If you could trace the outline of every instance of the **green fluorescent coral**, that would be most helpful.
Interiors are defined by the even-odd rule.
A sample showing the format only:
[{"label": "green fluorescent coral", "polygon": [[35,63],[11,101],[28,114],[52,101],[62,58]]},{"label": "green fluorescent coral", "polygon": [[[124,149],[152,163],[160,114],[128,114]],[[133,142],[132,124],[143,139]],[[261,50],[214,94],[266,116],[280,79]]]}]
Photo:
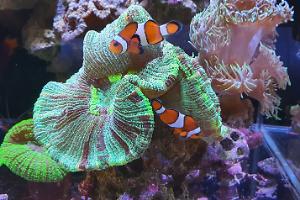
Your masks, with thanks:
[{"label": "green fluorescent coral", "polygon": [[[178,104],[182,104],[183,112],[189,114],[198,120],[202,130],[213,134],[206,137],[213,139],[224,134],[221,120],[218,100],[210,85],[210,81],[201,67],[181,49],[166,42],[145,48],[145,54],[139,56],[145,60],[153,59],[142,68],[131,74],[130,70],[134,62],[130,55],[126,53],[119,55],[115,55],[109,52],[108,47],[109,43],[119,31],[131,21],[144,22],[151,17],[141,6],[131,6],[126,12],[100,32],[90,31],[86,34],[84,41],[84,57],[83,65],[80,70],[64,83],[50,82],[44,87],[34,106],[34,126],[33,130],[35,139],[46,148],[49,155],[69,171],[95,170],[104,169],[111,166],[122,165],[140,157],[147,148],[150,142],[154,128],[154,114],[149,100],[166,94],[174,85],[179,84],[181,98]],[[96,81],[100,86],[92,85]],[[102,88],[101,81],[106,86]]]},{"label": "green fluorescent coral", "polygon": [[182,105],[185,111],[196,119],[197,119],[202,130],[211,134],[212,134],[213,138],[223,137],[227,132],[225,128],[222,128],[222,119],[221,121],[219,102],[217,97],[211,86],[211,80],[207,76],[204,70],[201,68],[196,60],[186,55],[181,57],[181,61],[183,64],[181,69],[185,74],[185,78],[180,83],[182,98]]},{"label": "green fluorescent coral", "polygon": [[28,119],[20,122],[11,128],[6,135],[4,139],[3,143],[0,148],[0,156],[2,164],[6,165],[12,172],[27,180],[31,181],[44,182],[50,182],[59,181],[63,179],[66,174],[66,171],[62,169],[60,165],[50,158],[48,154],[37,144],[33,136],[32,130],[33,130],[33,119]]},{"label": "green fluorescent coral", "polygon": [[34,139],[32,131],[33,127],[33,120],[31,119],[26,119],[28,120],[24,120],[18,123],[11,128],[9,130],[5,136],[3,143],[9,143],[20,144],[24,144],[30,141],[33,141]]},{"label": "green fluorescent coral", "polygon": [[[128,82],[121,81],[116,84],[106,91],[101,91],[95,88],[91,90],[89,85],[82,83],[78,85],[63,83],[50,82],[44,87],[39,98],[34,107],[34,119],[35,123],[34,132],[37,140],[46,146],[50,155],[64,165],[70,171],[75,171],[97,169],[103,169],[109,166],[122,165],[130,161],[139,157],[147,147],[150,141],[154,126],[153,112],[149,101],[142,93],[139,88]],[[95,102],[92,114],[90,111],[91,100]],[[98,94],[99,101],[95,100]]]},{"label": "green fluorescent coral", "polygon": [[102,92],[101,94],[101,91],[96,88],[92,86],[91,87],[91,96],[89,108],[89,112],[94,115],[100,115],[98,106],[100,106],[101,101],[102,99],[102,102],[105,97],[104,96]]},{"label": "green fluorescent coral", "polygon": [[[148,20],[152,18],[146,11],[146,10],[139,6],[133,5],[128,8],[126,12],[122,13],[118,19],[109,24],[99,33],[95,31],[89,31],[85,36],[83,44],[83,66],[85,79],[92,80],[101,78],[120,73],[126,72],[129,66],[132,62],[131,58],[127,52],[123,54],[118,55],[111,53],[108,47],[110,43],[117,34],[129,23],[134,21],[140,23],[146,22]],[[144,48],[146,54],[152,56],[158,55],[160,51],[159,45],[152,45]]]}]

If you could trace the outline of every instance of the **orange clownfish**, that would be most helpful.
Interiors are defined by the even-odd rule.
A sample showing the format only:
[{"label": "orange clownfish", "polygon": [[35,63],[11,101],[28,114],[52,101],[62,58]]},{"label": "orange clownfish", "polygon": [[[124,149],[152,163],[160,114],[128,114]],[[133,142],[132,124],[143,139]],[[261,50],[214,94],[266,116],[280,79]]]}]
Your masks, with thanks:
[{"label": "orange clownfish", "polygon": [[115,54],[119,54],[123,53],[127,51],[132,53],[139,54],[143,53],[142,46],[154,45],[164,40],[164,37],[170,35],[174,34],[180,30],[182,26],[177,21],[171,21],[163,25],[159,26],[158,23],[153,20],[148,20],[147,22],[139,24],[136,22],[129,23],[111,42],[109,48],[111,52]]},{"label": "orange clownfish", "polygon": [[185,115],[175,110],[171,109],[167,109],[157,100],[152,100],[152,106],[154,110],[161,120],[170,127],[175,128],[174,130],[174,134],[177,134],[185,138],[199,139],[200,138],[201,130],[194,119],[191,116]]}]

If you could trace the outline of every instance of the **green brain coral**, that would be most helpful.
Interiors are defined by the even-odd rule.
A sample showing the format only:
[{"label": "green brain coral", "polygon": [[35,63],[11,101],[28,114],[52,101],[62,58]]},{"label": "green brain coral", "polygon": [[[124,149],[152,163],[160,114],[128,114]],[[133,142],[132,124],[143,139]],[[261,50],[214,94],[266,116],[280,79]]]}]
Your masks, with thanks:
[{"label": "green brain coral", "polygon": [[154,126],[153,112],[149,101],[144,95],[139,88],[130,83],[125,81],[121,81],[112,86],[109,90],[105,91],[91,87],[84,82],[77,84],[50,82],[44,88],[34,107],[34,119],[35,123],[34,132],[37,139],[46,146],[50,155],[64,165],[70,171],[74,171],[98,169],[103,169],[109,166],[119,165],[123,165],[130,161],[139,157],[147,147],[150,141]]},{"label": "green brain coral", "polygon": [[[134,61],[131,57],[131,55],[127,52],[118,55],[111,53],[108,47],[110,43],[116,35],[118,35],[121,31],[128,23],[133,22],[143,23],[152,18],[146,10],[139,6],[134,5],[131,6],[114,21],[110,24],[109,24],[102,30],[99,33],[95,31],[88,31],[84,38],[83,45],[83,64],[84,78],[87,80],[92,80],[101,78],[118,73],[126,72],[131,65],[135,65]],[[161,49],[159,45],[146,46],[144,54],[150,57],[154,57],[160,54]]]},{"label": "green brain coral", "polygon": [[40,145],[38,145],[34,138],[32,131],[33,131],[33,120],[31,119],[20,121],[9,130],[4,139],[3,143],[0,148],[0,154],[1,162],[5,165],[14,173],[27,180],[31,181],[48,182],[52,182],[62,180],[66,174],[66,171],[46,153]]},{"label": "green brain coral", "polygon": [[[203,139],[209,142],[227,133],[221,122],[219,103],[216,95],[212,90],[210,80],[195,59],[185,54],[183,50],[164,41],[160,44],[145,47],[145,53],[141,55],[133,55],[126,53],[119,55],[112,54],[108,48],[110,42],[129,22],[136,21],[140,23],[144,22],[152,17],[140,6],[132,6],[116,20],[100,32],[90,31],[86,34],[84,41],[84,54],[83,65],[80,70],[64,83],[50,82],[45,85],[34,106],[33,125],[32,121],[15,127],[26,130],[22,142],[15,143],[11,141],[19,137],[10,138],[8,133],[6,140],[1,147],[2,161],[16,173],[29,180],[60,180],[65,173],[55,160],[68,171],[97,170],[104,169],[111,166],[122,165],[140,157],[149,145],[155,125],[154,114],[150,102],[152,98],[168,95],[171,88],[180,88],[175,93],[179,94],[178,106],[183,113],[191,115],[197,120],[203,132]],[[135,73],[127,73],[133,69]]]}]

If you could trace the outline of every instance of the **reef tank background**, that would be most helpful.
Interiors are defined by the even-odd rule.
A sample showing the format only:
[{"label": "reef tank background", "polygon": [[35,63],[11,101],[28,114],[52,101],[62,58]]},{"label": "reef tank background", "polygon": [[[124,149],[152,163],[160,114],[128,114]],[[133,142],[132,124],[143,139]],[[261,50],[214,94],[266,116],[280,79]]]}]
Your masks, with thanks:
[{"label": "reef tank background", "polygon": [[[18,1],[0,0],[0,166],[0,199],[121,199],[274,199],[300,199],[300,163],[298,149],[300,129],[300,93],[298,87],[300,83],[300,4],[295,1],[256,0],[198,0],[156,0],[152,1],[116,0],[36,0]],[[183,30],[157,45],[147,46],[141,55],[126,54],[114,56],[108,49],[109,42],[131,21],[142,23],[151,18],[162,24],[174,19],[183,23]],[[173,129],[164,124],[151,108],[150,99],[159,98],[165,107],[174,109],[194,117],[204,134],[202,139],[189,139],[173,134]]]}]

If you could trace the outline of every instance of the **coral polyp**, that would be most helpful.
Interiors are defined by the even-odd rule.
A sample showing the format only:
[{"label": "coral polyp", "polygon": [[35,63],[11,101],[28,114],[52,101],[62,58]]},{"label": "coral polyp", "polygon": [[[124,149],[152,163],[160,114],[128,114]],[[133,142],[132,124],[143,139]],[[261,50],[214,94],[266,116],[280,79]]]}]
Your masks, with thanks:
[{"label": "coral polyp", "polygon": [[47,182],[54,182],[62,180],[65,176],[66,172],[62,166],[55,161],[46,153],[44,148],[39,145],[35,139],[33,133],[33,119],[29,119],[20,122],[15,125],[8,131],[0,148],[0,156],[2,164],[8,167],[12,172],[25,179],[30,181]]}]

